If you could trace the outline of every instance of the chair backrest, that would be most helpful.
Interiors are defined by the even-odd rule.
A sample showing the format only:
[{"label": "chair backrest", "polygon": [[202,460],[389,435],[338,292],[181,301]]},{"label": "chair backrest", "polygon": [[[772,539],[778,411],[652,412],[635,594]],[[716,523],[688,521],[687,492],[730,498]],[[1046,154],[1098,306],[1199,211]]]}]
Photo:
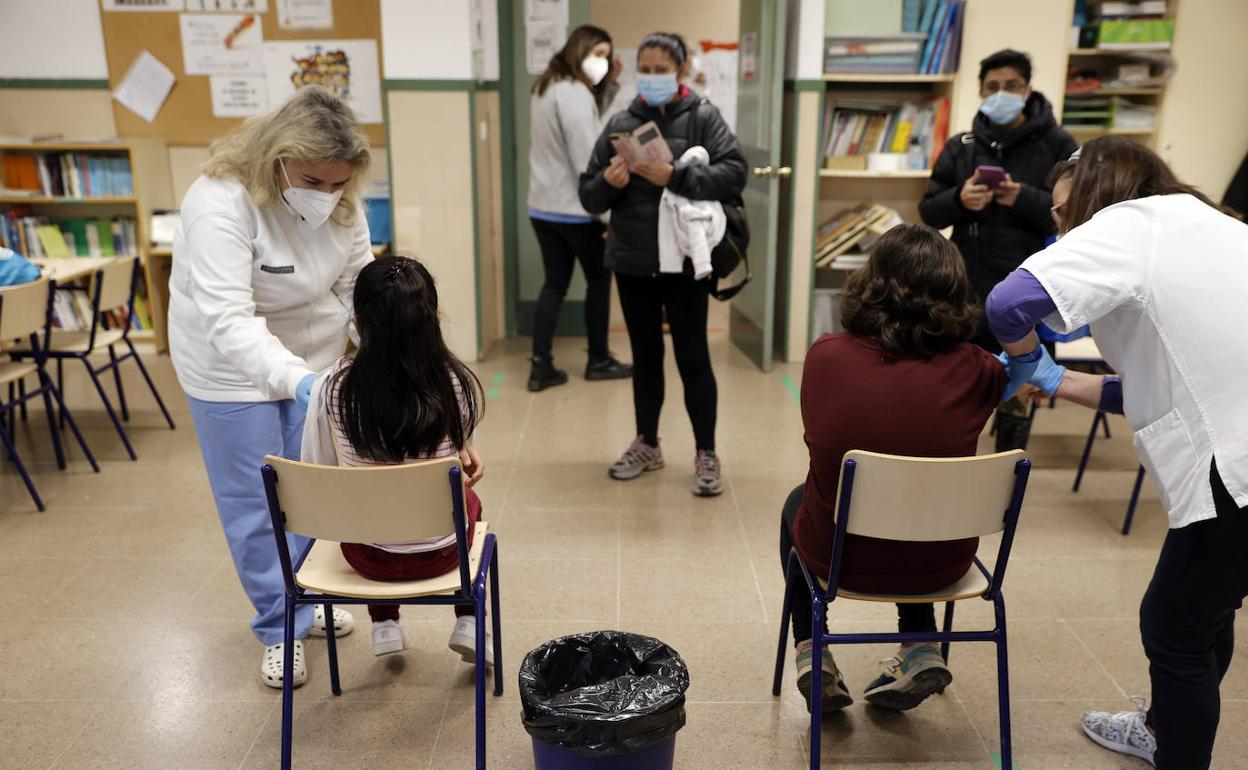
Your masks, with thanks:
[{"label": "chair backrest", "polygon": [[47,323],[50,294],[50,280],[45,276],[33,282],[0,288],[0,340],[7,341],[26,338],[35,333],[44,331]]},{"label": "chair backrest", "polygon": [[264,461],[275,470],[277,498],[285,518],[285,531],[314,538],[353,543],[394,543],[444,536],[456,530],[453,515],[454,500],[450,478],[450,469],[461,468],[460,459],[453,457],[411,464],[373,467],[342,467],[307,464],[270,456]]},{"label": "chair backrest", "polygon": [[[1006,528],[1006,514],[1014,499],[1018,463],[1027,457],[1020,449],[986,456],[951,458],[921,458],[894,456],[855,450],[846,453],[844,460],[854,462],[847,520],[847,533],[885,539],[918,542],[952,540],[989,535]],[[845,495],[845,471],[843,467],[841,495]]]},{"label": "chair backrest", "polygon": [[102,311],[113,310],[129,303],[131,298],[134,270],[137,257],[120,258],[106,262],[97,273],[97,280],[101,282],[98,291],[99,302],[98,309]]}]

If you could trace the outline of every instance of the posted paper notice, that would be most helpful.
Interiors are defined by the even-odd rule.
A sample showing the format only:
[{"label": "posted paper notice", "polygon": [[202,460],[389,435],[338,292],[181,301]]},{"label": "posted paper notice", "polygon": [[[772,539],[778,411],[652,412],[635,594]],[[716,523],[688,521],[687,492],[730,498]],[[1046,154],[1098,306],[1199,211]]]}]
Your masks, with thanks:
[{"label": "posted paper notice", "polygon": [[191,75],[263,75],[265,71],[261,17],[257,14],[184,14],[180,17],[181,33],[185,73]]},{"label": "posted paper notice", "polygon": [[374,124],[383,122],[377,42],[373,40],[314,40],[273,42],[265,44],[265,52],[269,102],[274,105],[281,104],[301,86],[313,84],[324,86],[349,104],[361,123]]},{"label": "posted paper notice", "polygon": [[169,68],[147,50],[142,50],[113,94],[113,98],[148,122],[152,122],[160,110],[175,82],[175,76]]},{"label": "posted paper notice", "polygon": [[283,29],[333,29],[333,11],[332,0],[277,0],[277,14],[279,26]]},{"label": "posted paper notice", "polygon": [[217,117],[232,118],[247,117],[265,112],[268,108],[268,89],[266,77],[211,76],[210,81],[213,115]]}]

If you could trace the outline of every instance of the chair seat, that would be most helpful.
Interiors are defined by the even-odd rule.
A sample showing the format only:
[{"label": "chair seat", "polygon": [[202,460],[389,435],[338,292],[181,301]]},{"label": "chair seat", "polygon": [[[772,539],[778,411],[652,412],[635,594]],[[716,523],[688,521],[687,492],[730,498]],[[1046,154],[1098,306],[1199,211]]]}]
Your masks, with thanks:
[{"label": "chair seat", "polygon": [[[114,344],[121,340],[124,335],[124,331],[116,329],[111,330],[97,329],[94,347],[90,346],[90,331],[73,331],[53,330],[49,347],[49,352],[53,354],[87,354]],[[12,348],[12,352],[21,355],[29,355],[31,349],[29,342],[24,342]]]},{"label": "chair seat", "polygon": [[37,371],[37,367],[34,363],[23,361],[0,361],[0,385],[5,384],[19,380]]},{"label": "chair seat", "polygon": [[[924,594],[904,594],[900,595],[863,593],[838,588],[837,597],[863,601],[907,604],[912,603],[934,603],[981,597],[990,589],[990,581],[973,565],[964,576],[953,584],[935,592]],[[820,584],[826,591],[826,582],[821,578]]]},{"label": "chair seat", "polygon": [[[346,597],[381,600],[411,598],[457,592],[461,587],[459,569],[453,569],[443,575],[428,579],[411,581],[376,581],[363,577],[345,560],[338,542],[317,540],[295,576],[296,583],[306,590]],[[479,521],[475,526],[472,548],[469,553],[469,574],[475,578],[478,571],[488,528],[487,522]]]}]

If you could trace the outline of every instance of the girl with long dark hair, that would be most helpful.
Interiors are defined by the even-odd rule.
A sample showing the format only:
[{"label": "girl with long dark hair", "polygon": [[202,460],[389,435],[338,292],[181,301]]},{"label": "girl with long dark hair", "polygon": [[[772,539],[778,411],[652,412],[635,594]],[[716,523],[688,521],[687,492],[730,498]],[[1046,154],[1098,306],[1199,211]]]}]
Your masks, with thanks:
[{"label": "girl with long dark hair", "polygon": [[[421,262],[403,257],[386,257],[371,263],[360,272],[354,291],[355,322],[361,339],[355,360],[342,358],[318,379],[312,391],[302,450],[306,462],[347,466],[393,465],[459,455],[465,471],[465,501],[468,517],[467,536],[471,542],[482,504],[471,488],[482,477],[482,462],[468,442],[482,414],[481,385],[473,372],[449,351],[441,333],[436,285]],[[378,580],[416,580],[438,576],[458,567],[458,552],[454,532],[438,538],[394,544],[341,544],[345,559],[363,576]],[[409,647],[408,635],[399,622],[399,607],[391,605],[369,605],[374,655],[398,652]],[[448,645],[470,663],[475,659],[475,618],[470,607],[456,607],[457,622]]]},{"label": "girl with long dark hair", "polygon": [[[1069,196],[1055,211],[1063,235],[1057,243],[1031,257],[994,289],[987,302],[988,322],[1007,353],[1010,388],[1024,381],[1067,400],[1107,412],[1124,413],[1135,430],[1133,443],[1168,512],[1170,527],[1140,609],[1140,628],[1152,684],[1152,708],[1117,713],[1088,712],[1081,722],[1087,736],[1105,748],[1145,759],[1161,770],[1209,768],[1220,715],[1219,684],[1233,657],[1235,615],[1248,591],[1248,443],[1248,397],[1241,382],[1248,367],[1248,348],[1234,340],[1248,322],[1248,225],[1222,211],[1193,186],[1182,183],[1160,157],[1145,146],[1113,136],[1091,140],[1077,153]],[[1040,321],[1062,333],[1089,324],[1103,357],[1121,377],[1104,377],[1064,370],[1038,345],[1034,328]]]},{"label": "girl with long dark hair", "polygon": [[611,273],[603,264],[604,224],[581,206],[577,190],[578,178],[587,166],[600,126],[599,110],[606,101],[611,82],[612,39],[604,30],[591,25],[576,27],[561,50],[552,57],[545,71],[532,87],[528,203],[530,219],[541,250],[545,278],[535,311],[531,370],[527,389],[537,391],[568,382],[566,372],[554,367],[552,347],[560,310],[571,280],[574,264],[579,261],[586,278],[585,321],[589,349],[585,375],[587,380],[617,379],[631,376],[632,368],[614,359],[607,347]]}]

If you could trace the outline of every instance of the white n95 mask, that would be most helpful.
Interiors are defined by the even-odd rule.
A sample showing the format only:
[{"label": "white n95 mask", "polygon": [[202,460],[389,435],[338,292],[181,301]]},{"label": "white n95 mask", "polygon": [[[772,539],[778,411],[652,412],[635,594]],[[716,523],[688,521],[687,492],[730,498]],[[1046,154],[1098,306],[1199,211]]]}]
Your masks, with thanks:
[{"label": "white n95 mask", "polygon": [[605,78],[610,69],[610,62],[604,57],[591,55],[586,57],[581,64],[581,68],[583,72],[593,85],[596,86]]},{"label": "white n95 mask", "polygon": [[286,179],[288,186],[282,193],[283,198],[294,211],[310,226],[314,229],[321,227],[328,219],[337,206],[342,196],[342,191],[327,193],[309,188],[294,187],[291,183],[283,162],[279,158],[279,164]]}]

